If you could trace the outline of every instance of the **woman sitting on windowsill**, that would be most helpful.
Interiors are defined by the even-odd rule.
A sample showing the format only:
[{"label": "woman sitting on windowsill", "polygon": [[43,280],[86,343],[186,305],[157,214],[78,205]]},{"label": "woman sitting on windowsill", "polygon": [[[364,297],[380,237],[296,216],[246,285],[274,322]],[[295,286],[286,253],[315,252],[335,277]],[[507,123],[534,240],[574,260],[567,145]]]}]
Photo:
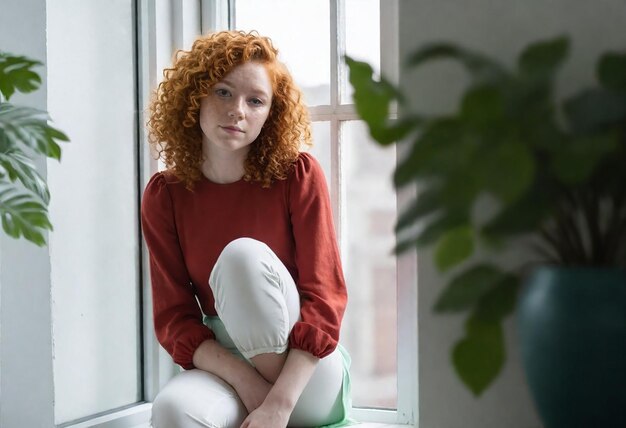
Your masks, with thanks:
[{"label": "woman sitting on windowsill", "polygon": [[153,404],[152,425],[157,428],[215,427],[274,428],[347,424],[349,409],[349,356],[337,342],[347,298],[325,178],[319,164],[310,154],[299,152],[302,145],[310,144],[310,126],[300,93],[269,39],[251,33],[221,32],[197,39],[190,51],[179,52],[172,68],[166,69],[150,109],[149,137],[168,169],[153,175],[144,192],[142,206],[142,226],[149,251],[155,328],[158,340],[185,371],[174,377],[158,395]]}]

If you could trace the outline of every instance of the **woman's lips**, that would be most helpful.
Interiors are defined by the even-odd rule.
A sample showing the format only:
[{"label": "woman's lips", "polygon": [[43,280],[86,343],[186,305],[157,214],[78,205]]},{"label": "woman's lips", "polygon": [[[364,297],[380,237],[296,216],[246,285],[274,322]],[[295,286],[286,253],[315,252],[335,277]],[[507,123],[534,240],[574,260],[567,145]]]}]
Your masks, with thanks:
[{"label": "woman's lips", "polygon": [[236,132],[243,133],[243,130],[238,127],[234,126],[221,126],[221,128],[227,131],[232,132]]}]

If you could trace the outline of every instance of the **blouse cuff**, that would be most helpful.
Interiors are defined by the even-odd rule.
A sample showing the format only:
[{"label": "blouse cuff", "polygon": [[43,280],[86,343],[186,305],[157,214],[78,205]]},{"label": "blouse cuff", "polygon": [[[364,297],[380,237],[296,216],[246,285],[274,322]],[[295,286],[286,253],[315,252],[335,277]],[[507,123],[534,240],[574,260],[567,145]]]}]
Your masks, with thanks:
[{"label": "blouse cuff", "polygon": [[320,359],[325,357],[333,352],[337,346],[337,341],[329,334],[315,326],[304,322],[297,322],[294,326],[289,337],[289,347],[295,349],[299,349],[307,352]]},{"label": "blouse cuff", "polygon": [[195,368],[193,361],[193,356],[198,347],[206,340],[216,339],[214,334],[207,326],[199,326],[197,328],[185,335],[185,337],[179,339],[175,345],[172,355],[175,363],[181,366],[186,370],[189,370]]}]

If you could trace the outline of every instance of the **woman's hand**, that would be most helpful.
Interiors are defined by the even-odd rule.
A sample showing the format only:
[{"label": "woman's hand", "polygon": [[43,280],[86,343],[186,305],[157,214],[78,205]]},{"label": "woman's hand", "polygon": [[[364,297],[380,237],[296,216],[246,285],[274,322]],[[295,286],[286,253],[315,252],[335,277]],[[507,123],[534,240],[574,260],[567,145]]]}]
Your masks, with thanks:
[{"label": "woman's hand", "polygon": [[291,412],[291,410],[270,405],[271,404],[264,403],[255,410],[251,412],[241,425],[241,428],[286,428]]},{"label": "woman's hand", "polygon": [[291,349],[279,377],[271,388],[262,404],[250,413],[241,426],[241,428],[285,428],[292,412],[301,394],[317,365],[319,359],[308,353],[297,349]]}]

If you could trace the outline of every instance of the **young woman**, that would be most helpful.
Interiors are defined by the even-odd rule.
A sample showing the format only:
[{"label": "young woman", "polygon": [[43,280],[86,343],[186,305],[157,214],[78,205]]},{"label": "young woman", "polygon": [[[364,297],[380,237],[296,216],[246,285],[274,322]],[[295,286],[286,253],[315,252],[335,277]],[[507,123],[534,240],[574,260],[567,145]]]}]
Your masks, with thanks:
[{"label": "young woman", "polygon": [[151,141],[168,168],[152,176],[144,192],[142,206],[142,227],[150,255],[154,324],[158,340],[185,371],[174,377],[156,397],[153,407],[152,425],[156,428],[218,427],[273,428],[346,424],[349,409],[349,357],[337,342],[347,298],[326,183],[318,162],[309,154],[300,152],[301,146],[310,144],[310,126],[300,93],[268,38],[232,31],[212,34],[197,40],[190,51],[179,53],[172,68],[166,69],[151,106],[148,127]]}]

